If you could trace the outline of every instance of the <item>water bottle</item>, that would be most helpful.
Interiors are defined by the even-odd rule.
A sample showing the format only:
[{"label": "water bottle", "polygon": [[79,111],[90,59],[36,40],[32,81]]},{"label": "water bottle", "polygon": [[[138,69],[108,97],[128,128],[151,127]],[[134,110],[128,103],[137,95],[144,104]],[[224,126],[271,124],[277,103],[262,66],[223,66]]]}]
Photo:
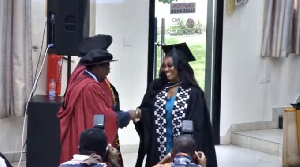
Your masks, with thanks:
[{"label": "water bottle", "polygon": [[54,99],[56,95],[56,84],[54,80],[55,79],[51,79],[51,82],[49,84],[49,97],[50,99]]}]

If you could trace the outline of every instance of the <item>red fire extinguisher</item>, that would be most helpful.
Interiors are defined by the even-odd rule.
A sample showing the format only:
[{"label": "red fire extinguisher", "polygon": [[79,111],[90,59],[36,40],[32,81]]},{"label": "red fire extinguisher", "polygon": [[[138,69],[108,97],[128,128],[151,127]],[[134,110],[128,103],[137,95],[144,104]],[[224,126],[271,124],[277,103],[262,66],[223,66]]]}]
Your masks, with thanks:
[{"label": "red fire extinguisher", "polygon": [[46,90],[46,94],[49,95],[49,85],[51,81],[51,79],[55,79],[54,80],[56,84],[56,96],[59,96],[61,92],[61,88],[62,70],[63,56],[54,54],[48,54],[47,69],[47,73]]}]

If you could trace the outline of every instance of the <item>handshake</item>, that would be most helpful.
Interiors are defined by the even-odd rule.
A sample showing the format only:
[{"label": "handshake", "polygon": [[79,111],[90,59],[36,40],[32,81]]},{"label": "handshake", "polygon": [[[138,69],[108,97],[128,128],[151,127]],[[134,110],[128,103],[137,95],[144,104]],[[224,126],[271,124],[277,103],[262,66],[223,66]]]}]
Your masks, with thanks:
[{"label": "handshake", "polygon": [[135,120],[141,118],[142,114],[140,109],[138,108],[135,110],[130,110],[129,112],[131,119],[131,120]]}]

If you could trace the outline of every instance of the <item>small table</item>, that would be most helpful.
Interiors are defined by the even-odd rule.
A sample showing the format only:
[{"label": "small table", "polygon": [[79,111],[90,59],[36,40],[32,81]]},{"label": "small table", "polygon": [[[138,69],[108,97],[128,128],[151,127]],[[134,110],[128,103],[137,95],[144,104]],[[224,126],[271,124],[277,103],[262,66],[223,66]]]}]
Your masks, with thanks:
[{"label": "small table", "polygon": [[31,167],[55,167],[59,166],[60,152],[61,147],[60,144],[60,125],[58,117],[57,119],[57,114],[63,102],[64,98],[59,96],[54,99],[49,99],[48,95],[36,95],[30,100],[28,107],[28,114],[27,137],[27,145],[26,162],[26,166]]}]

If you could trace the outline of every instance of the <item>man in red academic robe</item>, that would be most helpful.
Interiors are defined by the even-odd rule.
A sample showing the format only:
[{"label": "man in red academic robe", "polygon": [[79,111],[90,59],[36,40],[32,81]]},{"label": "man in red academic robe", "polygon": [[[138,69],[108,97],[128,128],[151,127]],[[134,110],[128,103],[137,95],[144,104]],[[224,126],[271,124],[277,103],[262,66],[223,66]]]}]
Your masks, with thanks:
[{"label": "man in red academic robe", "polygon": [[81,73],[79,73],[80,77],[74,77],[72,81],[69,84],[65,96],[65,100],[58,114],[59,119],[60,117],[61,137],[61,153],[60,162],[64,162],[70,160],[74,154],[78,153],[78,140],[81,132],[88,128],[93,127],[93,117],[97,114],[103,114],[105,117],[105,134],[106,134],[108,143],[111,143],[113,147],[116,147],[115,139],[117,135],[118,128],[121,128],[127,126],[130,120],[138,118],[141,116],[139,111],[132,110],[128,112],[118,111],[113,111],[114,98],[109,86],[105,80],[110,70],[110,62],[112,62],[112,55],[106,51],[98,49],[89,52],[80,60],[80,64],[85,66],[86,70]]}]

